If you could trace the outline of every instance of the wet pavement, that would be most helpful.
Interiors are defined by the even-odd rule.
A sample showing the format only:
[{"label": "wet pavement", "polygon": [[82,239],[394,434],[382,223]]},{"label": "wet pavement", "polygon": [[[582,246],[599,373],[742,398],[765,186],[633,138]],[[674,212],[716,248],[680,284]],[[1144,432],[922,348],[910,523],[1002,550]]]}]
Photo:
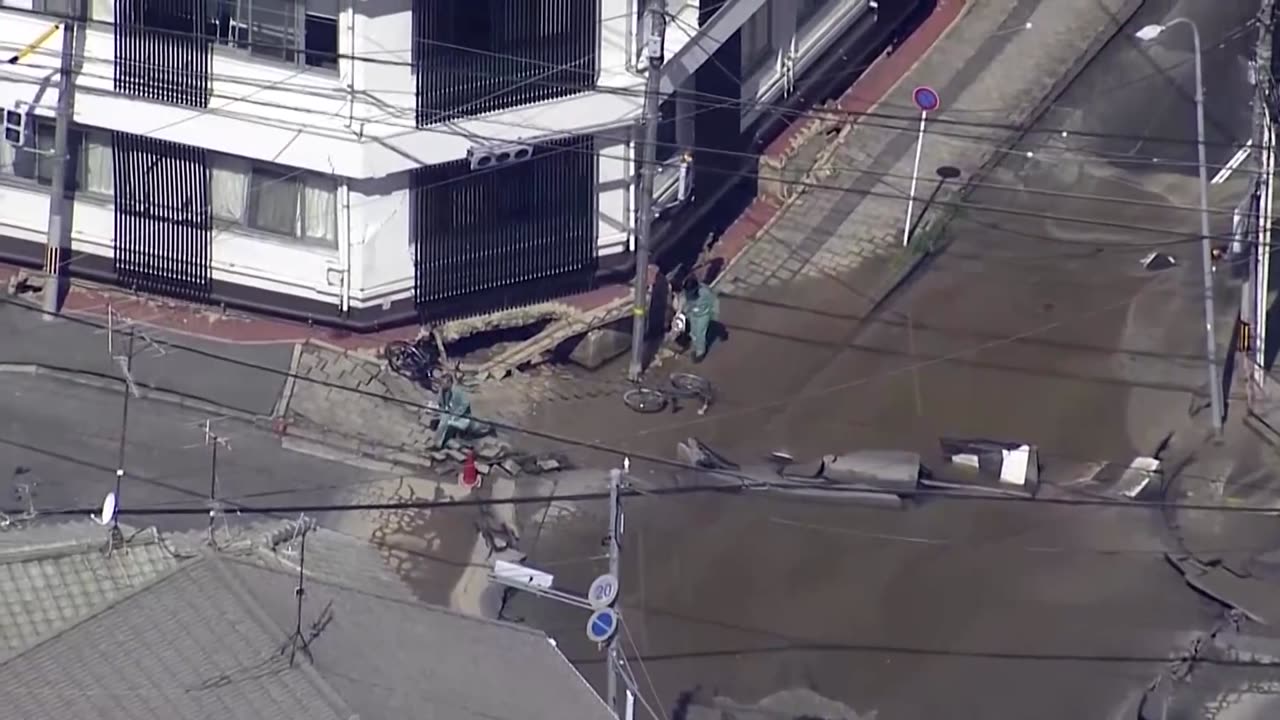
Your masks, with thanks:
[{"label": "wet pavement", "polygon": [[[869,274],[794,285],[759,299],[725,298],[723,309],[730,336],[697,371],[714,380],[723,398],[709,416],[627,414],[615,397],[545,406],[528,419],[535,427],[669,459],[676,441],[694,434],[731,457],[750,463],[778,446],[801,456],[861,447],[933,450],[939,435],[1005,437],[1039,444],[1046,462],[1127,459],[1150,452],[1205,399],[1194,144],[1141,142],[1138,137],[1194,138],[1189,39],[1169,32],[1158,47],[1137,48],[1131,32],[1113,41],[1045,116],[1036,132],[973,192],[947,234],[951,245],[870,321],[856,317]],[[1191,591],[1161,557],[1174,544],[1163,514],[1142,509],[935,500],[900,513],[767,496],[712,496],[629,500],[623,585],[641,688],[667,708],[694,687],[749,703],[778,690],[807,687],[879,718],[1132,718],[1145,688],[1171,657],[1221,618],[1221,608]],[[1210,114],[1210,164],[1223,165],[1250,131],[1246,58],[1255,35],[1245,29],[1257,2],[1194,3],[1149,1],[1129,29],[1185,14],[1201,24],[1214,107]],[[607,518],[598,513],[539,536],[534,560],[556,564],[565,585],[584,588],[602,564],[571,561],[598,544]],[[511,612],[551,631],[594,681],[600,680],[599,654],[583,637],[583,614],[523,598]],[[1248,555],[1280,545],[1273,519],[1235,514],[1195,537]],[[1245,186],[1241,173],[1213,189],[1214,233],[1225,232]],[[1179,260],[1174,269],[1148,273],[1139,260],[1156,245]],[[1222,321],[1232,321],[1234,289],[1221,284]],[[1230,461],[1234,468],[1266,466],[1257,452]],[[1015,208],[1015,215],[976,208]]]}]

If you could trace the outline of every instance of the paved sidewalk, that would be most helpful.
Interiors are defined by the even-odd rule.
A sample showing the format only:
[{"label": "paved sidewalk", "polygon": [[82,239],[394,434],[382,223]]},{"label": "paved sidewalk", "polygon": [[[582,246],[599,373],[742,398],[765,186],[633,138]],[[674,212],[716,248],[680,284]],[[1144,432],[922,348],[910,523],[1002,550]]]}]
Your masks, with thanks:
[{"label": "paved sidewalk", "polygon": [[[1033,118],[1049,97],[1134,13],[1143,0],[973,0],[932,48],[874,109],[882,113],[911,117],[911,89],[925,84],[937,89],[944,107],[937,117],[1020,126]],[[847,275],[872,259],[901,255],[905,205],[914,160],[915,122],[878,118],[874,125],[853,122],[842,131],[836,148],[809,173],[782,177],[784,182],[804,182],[836,187],[843,191],[816,189],[801,193],[766,226],[757,231],[754,243],[731,262],[720,283],[728,293],[753,295],[760,288],[779,286],[800,278]],[[922,198],[933,188],[934,169],[945,164],[959,168],[963,179],[980,170],[1015,137],[1010,131],[964,126],[950,131],[975,136],[974,140],[927,136],[921,159]],[[963,183],[958,181],[938,195],[940,201],[957,200]],[[933,217],[921,225],[922,235]]]}]

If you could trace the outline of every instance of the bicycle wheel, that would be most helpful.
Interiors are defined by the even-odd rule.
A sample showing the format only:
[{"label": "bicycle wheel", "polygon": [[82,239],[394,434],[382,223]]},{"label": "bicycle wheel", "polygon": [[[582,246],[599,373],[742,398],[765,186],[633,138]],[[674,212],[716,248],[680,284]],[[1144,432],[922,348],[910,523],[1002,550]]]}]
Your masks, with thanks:
[{"label": "bicycle wheel", "polygon": [[631,409],[636,412],[647,414],[660,412],[667,406],[668,400],[665,394],[653,389],[640,387],[627,390],[623,396],[624,403]]},{"label": "bicycle wheel", "polygon": [[418,354],[415,348],[410,343],[403,341],[392,341],[385,346],[383,353],[390,369],[400,375],[412,378],[417,378],[419,369],[417,359]]},{"label": "bicycle wheel", "polygon": [[675,391],[686,396],[701,397],[712,397],[712,388],[710,382],[700,376],[689,373],[673,373],[670,377],[670,384]]}]

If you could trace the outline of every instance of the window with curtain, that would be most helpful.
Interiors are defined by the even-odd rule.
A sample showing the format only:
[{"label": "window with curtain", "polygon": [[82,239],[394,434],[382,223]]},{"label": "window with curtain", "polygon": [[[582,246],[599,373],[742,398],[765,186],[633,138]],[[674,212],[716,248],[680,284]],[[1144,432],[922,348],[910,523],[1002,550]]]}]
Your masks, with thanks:
[{"label": "window with curtain", "polygon": [[15,174],[14,162],[15,158],[15,147],[8,143],[0,141],[0,176],[11,176]]},{"label": "window with curtain", "polygon": [[88,17],[92,20],[109,23],[114,21],[114,0],[91,0],[88,6]]},{"label": "window with curtain", "polygon": [[77,131],[79,158],[76,177],[78,189],[81,193],[110,197],[114,196],[114,178],[112,145],[110,136],[105,133],[94,131]]},{"label": "window with curtain", "polygon": [[211,214],[221,226],[240,226],[259,232],[309,245],[336,247],[337,235],[337,181],[331,176],[296,171],[259,164],[243,159],[216,155],[211,164]]},{"label": "window with curtain", "polygon": [[[107,133],[91,129],[71,128],[69,142],[74,161],[71,189],[82,195],[112,197],[114,190],[111,138]],[[51,122],[38,122],[26,148],[16,148],[5,143],[0,149],[0,175],[10,175],[32,181],[46,187],[52,184],[55,161],[53,153],[55,129]]]},{"label": "window with curtain", "polygon": [[210,194],[211,214],[215,222],[237,224],[243,224],[246,219],[246,209],[250,171],[250,164],[246,161],[224,156],[215,156],[211,160]]}]

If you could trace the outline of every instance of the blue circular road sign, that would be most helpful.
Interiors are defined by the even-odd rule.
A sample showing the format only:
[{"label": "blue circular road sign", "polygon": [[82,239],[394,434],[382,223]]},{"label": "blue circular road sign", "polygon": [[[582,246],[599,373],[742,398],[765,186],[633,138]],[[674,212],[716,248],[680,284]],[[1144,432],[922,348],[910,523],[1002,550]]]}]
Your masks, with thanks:
[{"label": "blue circular road sign", "polygon": [[611,608],[602,608],[592,613],[587,623],[587,637],[594,642],[603,643],[611,639],[618,629],[619,619],[615,610]]},{"label": "blue circular road sign", "polygon": [[940,98],[936,91],[927,86],[921,86],[914,89],[912,96],[914,102],[922,112],[931,112],[937,109],[940,105]]}]

